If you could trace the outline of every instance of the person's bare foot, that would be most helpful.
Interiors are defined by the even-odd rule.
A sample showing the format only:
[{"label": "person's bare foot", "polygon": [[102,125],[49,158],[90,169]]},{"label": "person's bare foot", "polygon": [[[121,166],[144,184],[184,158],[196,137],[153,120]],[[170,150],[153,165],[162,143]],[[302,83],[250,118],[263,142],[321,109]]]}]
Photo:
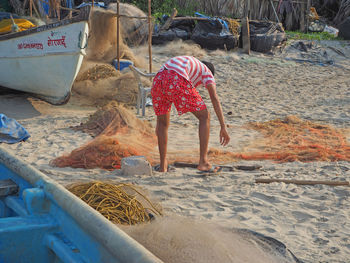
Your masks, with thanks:
[{"label": "person's bare foot", "polygon": [[159,172],[167,172],[168,168],[168,163],[166,159],[164,162],[165,163],[161,163],[159,168]]},{"label": "person's bare foot", "polygon": [[202,163],[200,163],[197,168],[198,170],[203,171],[209,171],[212,167],[212,165],[208,162],[204,163],[200,164]]}]

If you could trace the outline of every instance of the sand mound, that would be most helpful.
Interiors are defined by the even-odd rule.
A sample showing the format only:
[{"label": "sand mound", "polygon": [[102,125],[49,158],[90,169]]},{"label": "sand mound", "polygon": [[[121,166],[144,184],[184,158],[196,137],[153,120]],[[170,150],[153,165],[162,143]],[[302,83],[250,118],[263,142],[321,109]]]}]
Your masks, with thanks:
[{"label": "sand mound", "polygon": [[247,232],[239,231],[222,227],[218,225],[204,221],[194,220],[177,216],[170,217],[160,217],[150,223],[137,226],[126,227],[120,226],[124,231],[162,260],[167,263],[202,262],[216,262],[227,263],[231,262],[240,263],[293,263],[298,262],[283,244],[275,240],[266,237],[266,239],[260,238],[260,240]]},{"label": "sand mound", "polygon": [[153,52],[157,54],[164,55],[171,57],[186,55],[189,56],[193,56],[199,59],[204,58],[207,54],[207,52],[198,45],[190,41],[185,42],[181,40],[177,40],[179,41],[174,41],[170,42],[163,46],[161,46],[153,47]]}]

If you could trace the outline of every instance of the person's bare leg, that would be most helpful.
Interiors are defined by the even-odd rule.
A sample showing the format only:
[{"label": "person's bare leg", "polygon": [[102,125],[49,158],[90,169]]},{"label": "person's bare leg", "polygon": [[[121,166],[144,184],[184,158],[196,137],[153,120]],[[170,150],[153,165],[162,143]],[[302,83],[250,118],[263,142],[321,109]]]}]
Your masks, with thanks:
[{"label": "person's bare leg", "polygon": [[208,149],[210,130],[210,115],[207,109],[206,109],[199,111],[195,112],[191,112],[198,118],[199,122],[199,131],[200,151],[200,155],[199,164],[197,168],[200,170],[204,171],[209,170],[211,169],[211,165],[208,160]]},{"label": "person's bare leg", "polygon": [[170,114],[169,112],[163,115],[157,116],[156,133],[158,140],[158,145],[160,157],[160,172],[166,172],[167,170],[167,166],[168,166],[166,158],[167,149],[168,133],[168,129],[170,121]]}]

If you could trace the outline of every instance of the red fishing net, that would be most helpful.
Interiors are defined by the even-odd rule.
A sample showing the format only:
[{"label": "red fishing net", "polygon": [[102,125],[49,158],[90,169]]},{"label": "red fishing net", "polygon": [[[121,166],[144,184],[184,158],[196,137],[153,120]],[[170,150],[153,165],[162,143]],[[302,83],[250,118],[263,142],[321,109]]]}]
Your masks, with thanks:
[{"label": "red fishing net", "polygon": [[65,155],[57,158],[51,162],[52,165],[60,167],[88,168],[121,169],[121,158],[137,155],[144,155],[152,164],[154,153],[154,148],[156,144],[156,139],[153,130],[149,124],[137,118],[133,113],[122,106],[115,103],[111,103],[100,109],[91,116],[87,122],[72,129],[83,131],[95,137],[92,141],[81,147],[72,151],[69,155]]},{"label": "red fishing net", "polygon": [[211,160],[219,160],[226,161],[230,159],[257,160],[273,160],[279,162],[288,162],[299,161],[303,162],[318,161],[350,161],[350,145],[347,140],[344,131],[333,127],[329,125],[319,124],[308,121],[302,120],[294,116],[289,116],[284,119],[278,119],[265,122],[249,123],[247,126],[248,129],[253,129],[259,132],[263,135],[263,139],[254,141],[249,147],[249,151],[242,153],[224,152],[217,150],[210,150],[209,155]]}]

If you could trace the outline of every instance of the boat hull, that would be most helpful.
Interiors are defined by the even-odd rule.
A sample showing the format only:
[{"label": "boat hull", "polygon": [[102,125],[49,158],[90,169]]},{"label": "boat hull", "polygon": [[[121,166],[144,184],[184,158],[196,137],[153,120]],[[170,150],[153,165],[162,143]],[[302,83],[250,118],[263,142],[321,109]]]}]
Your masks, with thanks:
[{"label": "boat hull", "polygon": [[88,205],[51,179],[28,164],[18,159],[6,150],[0,146],[0,182],[13,181],[12,187],[6,188],[0,186],[0,262],[47,263],[76,262],[96,263],[135,262],[145,263],[156,262],[162,262],[142,246]]},{"label": "boat hull", "polygon": [[63,104],[69,99],[73,83],[80,69],[85,53],[85,49],[87,45],[88,30],[88,25],[87,21],[80,21],[75,23],[62,25],[57,25],[57,27],[48,27],[26,35],[0,40],[0,86],[25,92],[31,93],[53,104]]}]

